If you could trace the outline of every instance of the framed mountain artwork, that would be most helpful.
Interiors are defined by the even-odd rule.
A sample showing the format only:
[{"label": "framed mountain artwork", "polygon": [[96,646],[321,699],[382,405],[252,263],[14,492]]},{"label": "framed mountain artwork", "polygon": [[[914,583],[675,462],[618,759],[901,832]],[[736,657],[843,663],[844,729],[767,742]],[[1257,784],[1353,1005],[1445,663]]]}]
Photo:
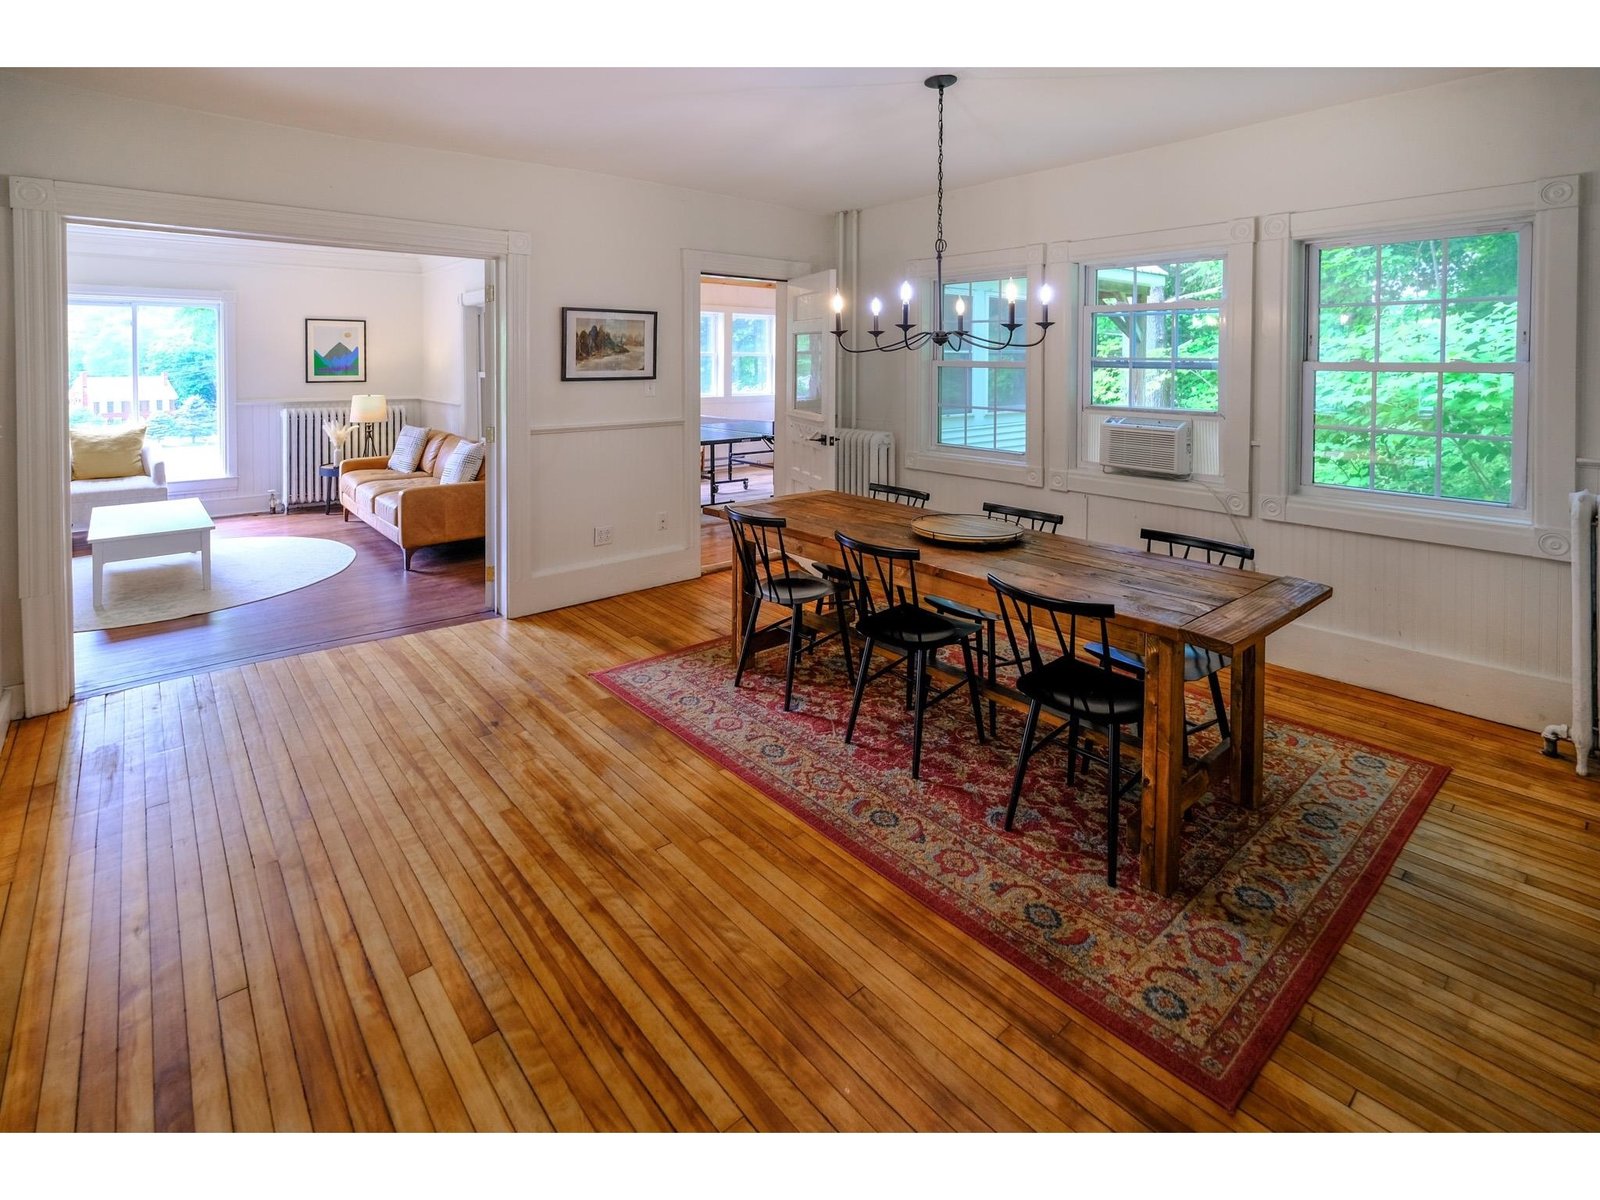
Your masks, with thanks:
[{"label": "framed mountain artwork", "polygon": [[307,318],[305,322],[306,382],[365,382],[367,378],[366,322],[362,320]]}]

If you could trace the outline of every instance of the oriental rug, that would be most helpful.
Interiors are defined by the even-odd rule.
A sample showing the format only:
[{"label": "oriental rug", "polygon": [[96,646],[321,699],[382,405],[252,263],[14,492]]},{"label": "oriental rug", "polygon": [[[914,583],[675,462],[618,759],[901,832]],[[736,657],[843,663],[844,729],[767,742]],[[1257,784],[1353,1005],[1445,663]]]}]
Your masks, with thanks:
[{"label": "oriental rug", "polygon": [[[1185,817],[1179,888],[1165,898],[1141,888],[1133,840],[1138,798],[1124,797],[1117,889],[1107,888],[1104,771],[1097,765],[1066,786],[1064,738],[1032,759],[1013,831],[1002,830],[1023,716],[1002,708],[997,737],[978,745],[965,699],[959,693],[928,713],[920,781],[910,778],[911,714],[904,709],[904,685],[893,674],[869,686],[852,746],[842,741],[851,695],[837,656],[827,651],[805,655],[797,670],[794,712],[782,711],[782,650],[758,656],[736,691],[729,643],[721,641],[595,673],[600,684],[736,774],[1144,1055],[1230,1110],[1235,1108],[1360,916],[1449,771],[1445,767],[1268,716],[1265,732],[1263,800],[1255,811],[1239,810],[1224,795],[1205,795]],[[1189,696],[1192,718],[1209,712],[1204,692]]]}]

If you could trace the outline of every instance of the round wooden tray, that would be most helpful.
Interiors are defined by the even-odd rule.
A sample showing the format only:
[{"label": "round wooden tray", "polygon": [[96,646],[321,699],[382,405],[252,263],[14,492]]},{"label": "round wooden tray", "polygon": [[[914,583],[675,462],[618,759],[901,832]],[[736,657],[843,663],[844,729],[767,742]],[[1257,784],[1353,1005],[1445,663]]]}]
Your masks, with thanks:
[{"label": "round wooden tray", "polygon": [[916,535],[936,543],[977,547],[995,547],[1013,544],[1022,539],[1024,531],[1018,526],[981,515],[967,514],[930,514],[913,520],[911,528]]}]

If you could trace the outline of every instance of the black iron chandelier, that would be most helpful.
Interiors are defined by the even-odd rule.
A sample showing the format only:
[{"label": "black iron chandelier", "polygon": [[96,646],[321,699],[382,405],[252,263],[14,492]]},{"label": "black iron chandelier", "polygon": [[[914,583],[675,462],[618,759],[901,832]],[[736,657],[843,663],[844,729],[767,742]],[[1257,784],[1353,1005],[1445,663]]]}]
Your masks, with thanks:
[{"label": "black iron chandelier", "polygon": [[938,161],[937,224],[935,246],[935,328],[917,331],[910,319],[910,304],[913,293],[909,280],[901,284],[902,321],[892,327],[900,331],[899,339],[884,343],[880,320],[882,305],[876,296],[870,301],[873,345],[856,347],[845,345],[844,337],[848,330],[842,326],[843,296],[836,291],[832,301],[835,317],[833,333],[840,349],[848,353],[867,353],[917,349],[930,342],[957,352],[972,346],[992,350],[1033,347],[1041,344],[1053,323],[1049,319],[1049,304],[1052,294],[1049,285],[1041,285],[1038,295],[1044,318],[1036,323],[1041,333],[1031,341],[1017,342],[1014,337],[1023,324],[1016,320],[1016,288],[1007,280],[1005,295],[1008,302],[1008,319],[1000,324],[1007,332],[1003,341],[978,335],[965,327],[965,300],[958,297],[955,302],[956,329],[944,329],[943,298],[943,256],[947,246],[943,231],[944,91],[958,82],[956,75],[940,74],[925,78],[924,86],[938,90]]}]

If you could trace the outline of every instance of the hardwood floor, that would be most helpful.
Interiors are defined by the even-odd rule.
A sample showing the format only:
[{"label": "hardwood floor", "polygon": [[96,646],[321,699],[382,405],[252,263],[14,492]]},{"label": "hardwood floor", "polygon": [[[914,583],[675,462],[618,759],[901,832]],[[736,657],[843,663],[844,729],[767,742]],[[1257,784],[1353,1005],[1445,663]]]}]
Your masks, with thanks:
[{"label": "hardwood floor", "polygon": [[320,648],[370,640],[494,615],[485,602],[483,543],[479,540],[417,550],[409,573],[402,570],[400,549],[364,524],[314,510],[282,515],[221,518],[217,522],[216,539],[262,536],[317,537],[354,547],[357,559],[342,572],[308,587],[247,605],[154,624],[74,634],[76,695],[83,697],[197,672]]},{"label": "hardwood floor", "polygon": [[596,686],[587,672],[727,633],[727,575],[713,576],[512,622],[491,620],[198,673],[82,701],[65,713],[14,723],[0,757],[0,1129],[180,1129],[1595,1130],[1600,1121],[1600,803],[1595,782],[1539,754],[1537,736],[1283,670],[1269,671],[1269,711],[1451,764],[1453,771],[1379,893],[1236,1114],[1207,1102],[740,781]]}]

